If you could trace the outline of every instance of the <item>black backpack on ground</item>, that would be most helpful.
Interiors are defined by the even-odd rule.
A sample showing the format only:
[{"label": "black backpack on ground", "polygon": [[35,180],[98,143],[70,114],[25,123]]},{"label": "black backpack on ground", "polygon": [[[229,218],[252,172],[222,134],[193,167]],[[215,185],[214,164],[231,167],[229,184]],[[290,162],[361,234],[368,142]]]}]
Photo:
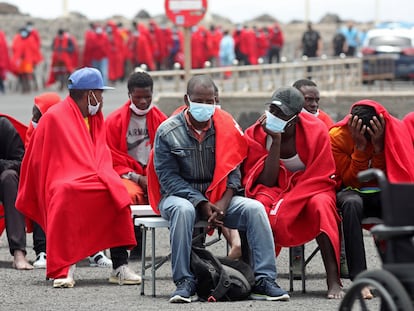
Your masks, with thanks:
[{"label": "black backpack on ground", "polygon": [[243,261],[216,257],[210,252],[203,248],[193,246],[191,254],[191,269],[197,280],[196,291],[200,300],[205,301],[231,301],[242,300],[248,298],[255,283],[254,273],[251,267]]}]

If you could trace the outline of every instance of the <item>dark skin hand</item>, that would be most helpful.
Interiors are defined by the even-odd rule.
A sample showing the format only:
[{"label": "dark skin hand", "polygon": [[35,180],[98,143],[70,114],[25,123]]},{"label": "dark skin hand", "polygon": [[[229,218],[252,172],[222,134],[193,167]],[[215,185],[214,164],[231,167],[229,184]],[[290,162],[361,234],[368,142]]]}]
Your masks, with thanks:
[{"label": "dark skin hand", "polygon": [[[279,169],[280,149],[282,137],[282,133],[278,133],[271,131],[266,128],[266,115],[262,115],[258,120],[262,126],[263,130],[267,134],[272,138],[272,143],[267,157],[265,161],[264,168],[262,172],[259,176],[257,182],[266,186],[272,187],[272,186],[276,185],[279,173]],[[272,172],[272,174],[266,174],[266,172]]]},{"label": "dark skin hand", "polygon": [[141,176],[139,180],[139,185],[142,187],[146,194],[147,192],[148,187],[147,180],[147,176],[141,175]]},{"label": "dark skin hand", "polygon": [[265,161],[263,169],[255,183],[264,185],[270,187],[277,185],[280,167],[279,165],[279,161],[281,157],[290,157],[296,153],[295,140],[295,125],[297,121],[296,118],[292,120],[286,125],[284,133],[278,133],[271,131],[266,128],[266,115],[262,115],[258,120],[261,124],[264,131],[267,135],[272,138],[272,143],[269,150],[268,155]]},{"label": "dark skin hand", "polygon": [[[378,119],[375,115],[370,122],[370,127],[365,126],[367,125],[362,125],[362,121],[357,115],[353,116],[351,114],[348,124],[349,129],[352,137],[355,143],[355,148],[361,151],[365,151],[369,142],[371,143],[374,149],[374,153],[381,153],[384,149],[384,144],[385,122],[384,118],[381,113]],[[370,136],[372,138],[368,141],[364,134],[367,132]]]},{"label": "dark skin hand", "polygon": [[210,224],[212,228],[219,227],[223,226],[224,222],[223,223],[224,216],[225,218],[226,211],[233,196],[233,189],[227,189],[223,195],[223,197],[214,204],[209,201],[203,201],[199,203],[197,207],[201,214],[204,219],[207,219],[208,223]]}]

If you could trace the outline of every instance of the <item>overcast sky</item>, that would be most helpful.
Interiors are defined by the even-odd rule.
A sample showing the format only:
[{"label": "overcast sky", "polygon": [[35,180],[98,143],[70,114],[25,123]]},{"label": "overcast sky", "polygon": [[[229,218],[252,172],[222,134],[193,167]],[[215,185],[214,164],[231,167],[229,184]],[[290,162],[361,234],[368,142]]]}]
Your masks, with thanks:
[{"label": "overcast sky", "polygon": [[[248,20],[263,14],[268,14],[273,16],[283,23],[287,23],[294,19],[304,20],[306,16],[306,3],[309,3],[309,19],[314,22],[319,21],[321,17],[328,13],[338,14],[343,19],[353,19],[358,22],[373,21],[404,21],[409,22],[413,21],[414,0],[208,0],[208,8],[211,13],[215,13],[228,18],[237,23]],[[85,0],[67,0],[69,11],[77,11],[92,19],[104,19],[118,14],[130,19],[143,8],[152,15],[163,14],[165,0],[115,0],[111,1]],[[46,18],[56,18],[63,14],[63,0],[4,0],[2,1],[18,6],[21,12],[35,17]]]}]

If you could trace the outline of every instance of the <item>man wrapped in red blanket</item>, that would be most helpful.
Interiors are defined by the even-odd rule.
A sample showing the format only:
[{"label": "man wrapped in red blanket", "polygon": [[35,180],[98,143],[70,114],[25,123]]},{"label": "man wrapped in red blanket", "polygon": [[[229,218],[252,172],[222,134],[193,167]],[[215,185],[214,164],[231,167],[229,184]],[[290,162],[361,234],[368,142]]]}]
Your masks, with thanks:
[{"label": "man wrapped in red blanket", "polygon": [[245,162],[243,183],[246,189],[246,195],[262,202],[266,209],[273,232],[276,245],[280,247],[289,247],[303,244],[315,238],[320,246],[327,274],[328,292],[328,298],[341,298],[343,294],[340,284],[338,271],[339,253],[339,242],[338,225],[340,220],[335,208],[335,182],[333,178],[335,167],[326,127],[312,115],[301,113],[304,103],[303,95],[295,88],[280,88],[273,94],[266,112],[256,123],[246,130],[246,136],[249,146],[248,156]]},{"label": "man wrapped in red blanket", "polygon": [[139,284],[142,279],[127,267],[127,249],[136,245],[129,207],[130,201],[128,194],[119,177],[113,169],[111,155],[107,146],[102,110],[103,92],[105,88],[100,72],[96,69],[86,67],[74,72],[69,78],[69,96],[61,102],[49,109],[36,129],[29,144],[22,164],[19,191],[16,206],[20,211],[38,223],[46,233],[48,258],[47,265],[47,276],[54,279],[53,287],[74,287],[73,273],[76,262],[103,249],[111,248],[111,256],[114,269],[109,279],[110,283],[129,284]]}]

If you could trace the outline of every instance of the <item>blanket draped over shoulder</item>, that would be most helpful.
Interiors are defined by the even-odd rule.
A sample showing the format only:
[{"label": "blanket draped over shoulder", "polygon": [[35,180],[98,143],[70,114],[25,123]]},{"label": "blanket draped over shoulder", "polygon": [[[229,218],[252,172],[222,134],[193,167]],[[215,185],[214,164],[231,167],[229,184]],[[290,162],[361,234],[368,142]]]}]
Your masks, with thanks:
[{"label": "blanket draped over shoulder", "polygon": [[[215,127],[216,143],[216,150],[215,154],[216,160],[216,166],[214,172],[213,179],[205,195],[213,204],[221,199],[227,187],[227,178],[228,174],[239,166],[245,158],[247,154],[247,144],[242,130],[229,113],[217,108],[212,118]],[[160,187],[153,163],[153,151],[151,151],[147,169],[148,179],[148,189],[149,201],[154,211],[159,214],[158,205],[161,198]]]},{"label": "blanket draped over shoulder", "polygon": [[[131,110],[129,107],[131,103],[129,99],[121,108],[111,113],[106,119],[107,139],[112,155],[114,168],[119,175],[127,173],[131,170],[141,175],[146,175],[146,170],[132,157],[128,153],[126,137],[131,114]],[[146,116],[148,132],[151,146],[153,145],[156,130],[161,123],[168,117],[158,108],[154,106],[147,114]],[[120,139],[121,136],[124,139]]]},{"label": "blanket draped over shoulder", "polygon": [[47,276],[55,279],[61,269],[101,250],[118,246],[126,246],[131,249],[136,244],[129,206],[130,199],[126,190],[119,177],[113,169],[111,155],[107,146],[102,113],[89,118],[89,131],[83,117],[75,102],[68,96],[65,100],[49,109],[42,119],[32,137],[22,163],[20,183],[16,206],[21,212],[37,222],[46,232],[48,261],[47,268]]},{"label": "blanket draped over shoulder", "polygon": [[[266,209],[275,239],[276,248],[297,246],[305,243],[313,239],[323,232],[327,234],[333,246],[337,259],[339,259],[339,248],[338,225],[340,219],[336,211],[335,198],[335,182],[333,178],[335,170],[335,165],[330,146],[328,133],[325,125],[313,116],[301,113],[296,128],[296,150],[306,169],[291,173],[280,161],[280,170],[277,186],[269,187],[255,182],[262,171],[268,154],[266,147],[266,135],[260,123],[256,123],[246,130],[246,137],[249,146],[248,155],[243,168],[244,172],[243,184],[246,191],[246,196],[256,199],[263,203]],[[312,208],[308,205],[308,201],[317,196],[319,204],[311,204]]]},{"label": "blanket draped over shoulder", "polygon": [[[384,116],[385,124],[384,149],[386,168],[386,175],[389,181],[395,183],[410,183],[414,182],[414,160],[413,141],[412,141],[410,129],[407,130],[407,126],[400,120],[393,116],[380,104],[372,100],[364,99],[353,104],[351,109],[358,105],[364,105],[373,107],[378,115],[382,114]],[[331,131],[335,130],[335,128],[347,128],[348,126],[349,114],[346,117],[331,127]]]}]

